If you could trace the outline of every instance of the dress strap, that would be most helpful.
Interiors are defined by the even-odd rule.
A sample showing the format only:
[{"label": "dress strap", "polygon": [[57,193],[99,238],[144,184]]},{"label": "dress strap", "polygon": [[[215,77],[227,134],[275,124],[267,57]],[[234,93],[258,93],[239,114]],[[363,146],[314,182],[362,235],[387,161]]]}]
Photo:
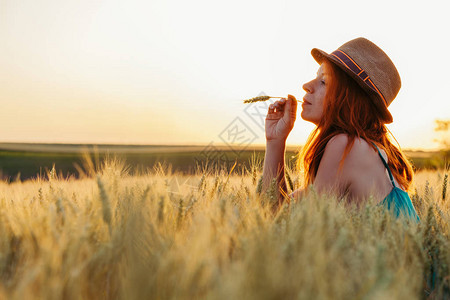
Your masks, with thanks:
[{"label": "dress strap", "polygon": [[379,149],[375,144],[375,143],[372,142],[372,144],[376,147],[378,151],[378,155],[379,155],[382,161],[388,172],[390,180],[393,186],[395,187],[395,185],[394,181],[393,176],[387,163],[383,157]]}]

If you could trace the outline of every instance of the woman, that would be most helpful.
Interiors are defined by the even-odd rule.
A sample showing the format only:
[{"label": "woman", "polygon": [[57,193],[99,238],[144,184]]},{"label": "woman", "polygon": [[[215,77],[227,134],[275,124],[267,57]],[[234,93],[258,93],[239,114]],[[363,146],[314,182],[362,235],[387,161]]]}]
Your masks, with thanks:
[{"label": "woman", "polygon": [[[298,166],[304,168],[306,186],[312,183],[317,192],[337,193],[360,206],[369,196],[373,196],[376,202],[393,208],[396,216],[404,213],[419,222],[419,218],[407,193],[413,178],[413,171],[411,165],[400,150],[392,144],[388,137],[387,124],[392,122],[392,117],[388,109],[389,104],[394,100],[401,86],[399,74],[389,57],[375,44],[364,38],[357,38],[346,43],[330,54],[316,48],[312,49],[311,54],[320,65],[316,78],[302,86],[306,93],[303,99],[301,117],[305,120],[314,123],[316,127],[309,137],[298,158]],[[266,190],[275,178],[278,187],[278,207],[287,193],[284,175],[284,162],[285,142],[294,125],[297,112],[297,100],[291,94],[288,98],[277,101],[269,107],[265,126],[267,146],[263,171],[263,180],[262,191]],[[300,199],[307,189],[299,189],[288,195],[294,199]]]}]

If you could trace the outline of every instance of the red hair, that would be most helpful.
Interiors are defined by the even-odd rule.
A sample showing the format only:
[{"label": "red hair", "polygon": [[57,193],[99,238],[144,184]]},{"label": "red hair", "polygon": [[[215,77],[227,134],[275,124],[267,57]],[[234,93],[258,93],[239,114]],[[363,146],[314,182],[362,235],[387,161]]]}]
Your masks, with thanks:
[{"label": "red hair", "polygon": [[388,158],[388,165],[398,183],[408,191],[413,178],[413,170],[411,164],[400,150],[392,144],[388,136],[388,130],[377,108],[364,90],[358,84],[355,80],[337,66],[324,58],[323,66],[328,76],[327,89],[324,101],[323,114],[319,123],[310,135],[305,145],[297,156],[297,167],[305,170],[305,184],[309,185],[313,182],[317,172],[328,141],[336,135],[344,133],[349,137],[340,166],[349,152],[356,138],[364,139],[375,150],[373,143],[385,150]]}]

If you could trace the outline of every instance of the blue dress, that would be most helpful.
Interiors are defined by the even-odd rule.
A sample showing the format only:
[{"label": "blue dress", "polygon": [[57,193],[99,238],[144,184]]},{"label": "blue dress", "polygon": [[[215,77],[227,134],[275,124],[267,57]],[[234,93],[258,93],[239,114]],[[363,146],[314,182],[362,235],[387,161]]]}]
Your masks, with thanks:
[{"label": "blue dress", "polygon": [[378,151],[378,153],[382,161],[388,172],[390,180],[393,186],[393,188],[390,193],[386,196],[384,200],[377,205],[383,205],[389,209],[387,210],[392,210],[396,218],[401,214],[414,220],[418,223],[420,222],[420,219],[407,192],[406,192],[399,188],[395,186],[393,176],[388,165],[381,154],[377,146],[374,144]]}]

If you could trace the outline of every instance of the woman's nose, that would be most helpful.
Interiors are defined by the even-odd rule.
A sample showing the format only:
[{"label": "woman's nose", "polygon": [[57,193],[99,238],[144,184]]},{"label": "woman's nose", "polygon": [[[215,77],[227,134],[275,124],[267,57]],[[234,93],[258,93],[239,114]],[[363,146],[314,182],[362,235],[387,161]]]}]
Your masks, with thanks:
[{"label": "woman's nose", "polygon": [[310,83],[312,82],[308,82],[304,84],[303,83],[303,88],[306,92],[311,93],[312,93],[312,88]]}]

